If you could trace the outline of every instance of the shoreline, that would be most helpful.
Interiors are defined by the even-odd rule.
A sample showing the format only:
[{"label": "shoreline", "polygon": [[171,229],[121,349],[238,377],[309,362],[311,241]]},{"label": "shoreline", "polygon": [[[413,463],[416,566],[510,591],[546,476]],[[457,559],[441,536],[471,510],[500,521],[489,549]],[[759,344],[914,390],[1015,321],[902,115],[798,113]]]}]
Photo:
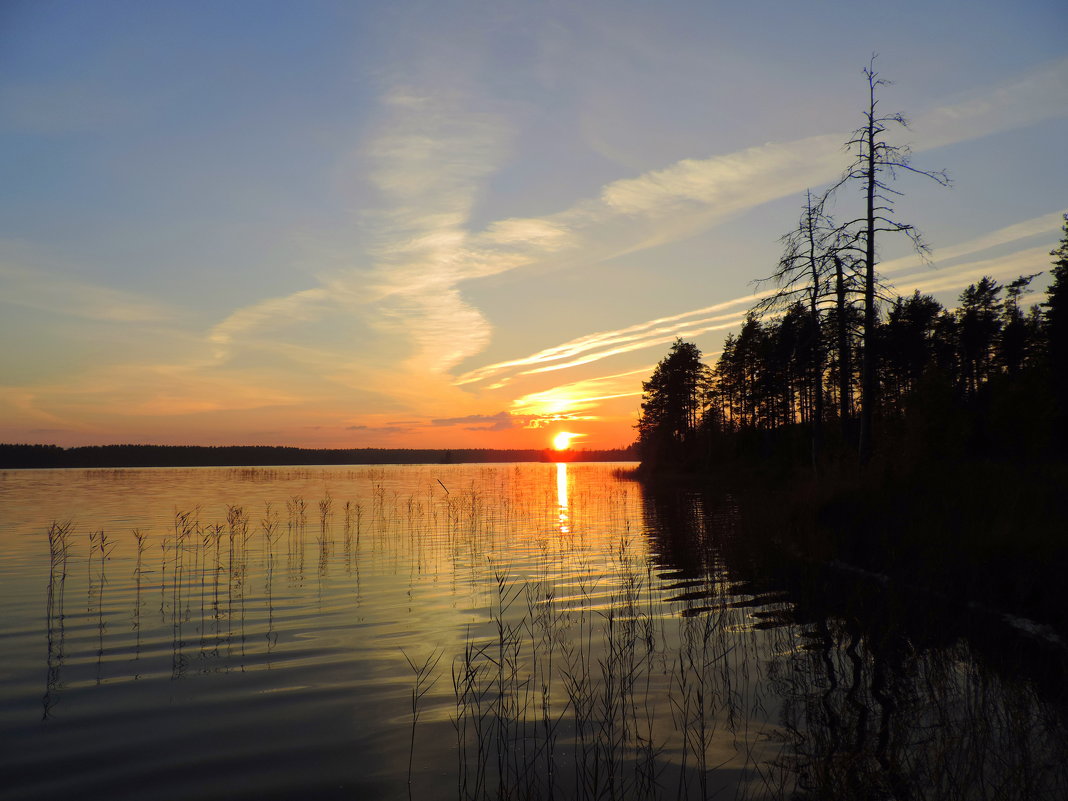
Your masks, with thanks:
[{"label": "shoreline", "polygon": [[818,574],[848,574],[896,594],[923,593],[952,600],[954,605],[1003,619],[1027,621],[1018,631],[1038,627],[1053,636],[1063,654],[1068,636],[1068,589],[1062,581],[1068,569],[1068,502],[1062,489],[1068,485],[1068,467],[1058,464],[1024,466],[964,461],[928,465],[924,469],[903,470],[888,464],[866,473],[828,472],[816,480],[804,471],[787,476],[770,474],[752,466],[694,474],[636,469],[633,477],[654,490],[675,488],[731,496],[740,508],[742,548],[772,572],[784,571],[803,583],[812,583]]},{"label": "shoreline", "polygon": [[163,467],[274,467],[408,464],[446,464],[536,462],[600,462],[637,461],[630,448],[586,450],[452,448],[448,449],[383,448],[301,448],[285,446],[193,446],[124,444],[65,448],[49,445],[0,443],[0,469],[110,468]]}]

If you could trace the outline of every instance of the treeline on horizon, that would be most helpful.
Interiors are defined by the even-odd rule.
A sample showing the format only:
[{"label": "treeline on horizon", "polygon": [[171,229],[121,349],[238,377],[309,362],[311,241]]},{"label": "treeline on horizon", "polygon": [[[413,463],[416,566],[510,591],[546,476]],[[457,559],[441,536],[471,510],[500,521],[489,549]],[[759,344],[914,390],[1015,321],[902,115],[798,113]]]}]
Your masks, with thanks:
[{"label": "treeline on horizon", "polygon": [[633,448],[618,449],[553,451],[548,449],[395,449],[373,448],[339,449],[312,449],[277,446],[179,446],[127,444],[65,448],[53,445],[27,444],[0,444],[0,469],[46,468],[252,466],[425,464],[443,464],[564,461],[572,462],[625,461],[635,459]]},{"label": "treeline on horizon", "polygon": [[[900,234],[924,257],[928,249],[915,226],[900,219],[894,206],[903,193],[892,185],[898,176],[914,174],[948,186],[946,173],[913,167],[908,147],[889,144],[886,131],[906,125],[901,115],[878,112],[878,92],[885,82],[877,78],[873,63],[865,72],[869,93],[862,124],[846,144],[855,159],[839,180],[819,196],[807,192],[797,226],[782,237],[783,253],[773,273],[757,283],[772,287],[748,314],[738,335],[729,335],[714,367],[705,366],[697,346],[678,339],[646,383],[638,425],[638,451],[643,471],[705,469],[740,460],[756,463],[810,464],[817,473],[828,464],[867,466],[876,458],[913,466],[943,459],[1062,460],[1068,440],[1068,213],[1061,242],[1055,250],[1045,302],[1025,309],[1022,304],[1036,275],[1021,275],[1004,286],[987,275],[963,291],[957,309],[948,309],[928,294],[893,297],[877,271],[877,240]],[[865,203],[840,222],[831,211],[844,189],[858,190]]]}]

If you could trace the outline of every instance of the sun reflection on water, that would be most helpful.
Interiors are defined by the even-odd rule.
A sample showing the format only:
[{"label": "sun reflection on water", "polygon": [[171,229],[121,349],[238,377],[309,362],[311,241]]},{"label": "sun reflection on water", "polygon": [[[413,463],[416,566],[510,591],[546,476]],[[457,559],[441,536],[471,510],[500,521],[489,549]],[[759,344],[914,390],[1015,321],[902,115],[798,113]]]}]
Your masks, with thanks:
[{"label": "sun reflection on water", "polygon": [[568,483],[567,462],[556,462],[556,469],[557,499],[559,522],[559,529],[561,534],[569,534],[571,530],[570,523],[568,496]]}]

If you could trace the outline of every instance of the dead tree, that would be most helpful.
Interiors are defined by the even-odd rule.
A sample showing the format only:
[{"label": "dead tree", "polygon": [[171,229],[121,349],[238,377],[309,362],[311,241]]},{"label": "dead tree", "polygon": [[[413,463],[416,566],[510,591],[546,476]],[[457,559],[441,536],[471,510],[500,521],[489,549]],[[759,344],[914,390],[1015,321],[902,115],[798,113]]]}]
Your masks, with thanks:
[{"label": "dead tree", "polygon": [[845,241],[844,250],[854,250],[863,260],[863,350],[861,376],[860,432],[858,449],[861,462],[866,464],[872,453],[872,428],[877,397],[877,355],[875,347],[877,313],[876,236],[881,233],[901,233],[909,237],[918,253],[924,255],[929,251],[918,230],[912,225],[900,222],[894,215],[894,201],[903,194],[889,186],[901,170],[924,176],[945,187],[951,182],[945,172],[919,169],[910,164],[911,152],[907,145],[894,146],[884,136],[891,127],[908,128],[907,121],[900,113],[881,114],[878,109],[878,90],[889,83],[877,77],[874,56],[864,72],[869,84],[869,103],[864,115],[864,125],[854,131],[846,146],[855,156],[850,166],[829,192],[833,193],[841,187],[859,185],[865,198],[865,214],[844,224],[841,229]]},{"label": "dead tree", "polygon": [[781,238],[785,248],[776,270],[771,276],[756,283],[771,282],[777,286],[776,292],[759,303],[755,310],[761,314],[773,311],[782,311],[799,300],[803,303],[811,321],[811,331],[816,340],[813,349],[814,394],[812,420],[812,468],[817,469],[822,447],[822,427],[824,416],[824,383],[825,361],[823,355],[821,306],[830,293],[830,272],[833,268],[832,255],[827,247],[828,240],[833,234],[834,226],[823,210],[823,198],[814,201],[810,190],[806,194],[806,202],[796,228]]}]

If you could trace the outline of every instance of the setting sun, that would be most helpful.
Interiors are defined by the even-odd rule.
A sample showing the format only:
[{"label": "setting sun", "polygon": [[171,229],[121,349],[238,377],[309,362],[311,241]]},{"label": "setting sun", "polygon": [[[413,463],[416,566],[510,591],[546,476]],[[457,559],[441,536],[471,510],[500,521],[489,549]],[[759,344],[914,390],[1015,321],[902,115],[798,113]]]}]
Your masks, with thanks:
[{"label": "setting sun", "polygon": [[552,441],[554,449],[559,450],[565,450],[569,447],[570,441],[578,435],[568,432],[560,432],[554,436]]}]

